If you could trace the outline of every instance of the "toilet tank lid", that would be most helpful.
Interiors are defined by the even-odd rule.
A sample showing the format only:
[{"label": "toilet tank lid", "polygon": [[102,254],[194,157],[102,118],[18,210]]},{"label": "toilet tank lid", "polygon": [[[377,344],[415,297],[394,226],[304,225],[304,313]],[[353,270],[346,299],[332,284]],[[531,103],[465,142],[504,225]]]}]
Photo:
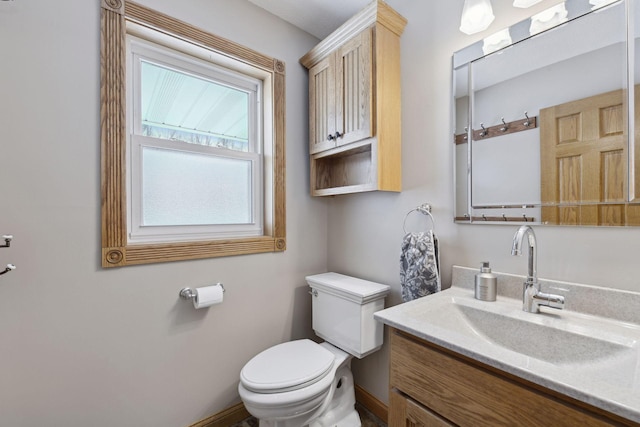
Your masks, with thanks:
[{"label": "toilet tank lid", "polygon": [[349,276],[333,272],[329,272],[315,275],[307,276],[306,280],[311,287],[361,303],[365,303],[386,297],[390,290],[390,286]]}]

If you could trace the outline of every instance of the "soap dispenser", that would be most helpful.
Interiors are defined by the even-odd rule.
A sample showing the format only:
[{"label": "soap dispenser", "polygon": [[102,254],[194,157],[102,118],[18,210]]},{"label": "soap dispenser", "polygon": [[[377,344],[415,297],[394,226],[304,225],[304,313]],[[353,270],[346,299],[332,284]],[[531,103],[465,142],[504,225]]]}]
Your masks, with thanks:
[{"label": "soap dispenser", "polygon": [[496,301],[497,289],[497,276],[491,272],[489,262],[483,262],[480,272],[475,277],[475,298],[479,300],[488,301]]}]

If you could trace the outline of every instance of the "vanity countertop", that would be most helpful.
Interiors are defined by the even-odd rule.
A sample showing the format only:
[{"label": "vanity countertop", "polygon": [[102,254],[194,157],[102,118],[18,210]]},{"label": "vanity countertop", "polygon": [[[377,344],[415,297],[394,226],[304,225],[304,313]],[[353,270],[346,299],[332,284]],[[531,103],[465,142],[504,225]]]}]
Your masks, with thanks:
[{"label": "vanity countertop", "polygon": [[630,292],[540,279],[542,291],[563,294],[567,301],[564,311],[542,307],[540,314],[522,312],[522,301],[516,297],[522,290],[523,277],[498,273],[498,297],[496,302],[479,301],[474,298],[473,277],[477,270],[454,266],[453,286],[447,290],[377,312],[374,317],[383,323],[518,377],[636,422],[640,422],[640,322],[639,318],[640,293]]}]

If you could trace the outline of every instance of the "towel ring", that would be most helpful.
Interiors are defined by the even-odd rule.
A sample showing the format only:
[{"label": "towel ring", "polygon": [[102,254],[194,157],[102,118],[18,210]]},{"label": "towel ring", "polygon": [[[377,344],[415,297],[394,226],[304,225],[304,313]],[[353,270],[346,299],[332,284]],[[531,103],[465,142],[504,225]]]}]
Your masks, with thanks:
[{"label": "towel ring", "polygon": [[406,227],[406,221],[409,215],[414,212],[418,212],[429,217],[431,219],[432,225],[432,229],[436,228],[435,227],[435,221],[433,216],[431,213],[431,205],[427,204],[423,204],[409,211],[405,216],[403,223],[403,230],[405,234],[407,234]]}]

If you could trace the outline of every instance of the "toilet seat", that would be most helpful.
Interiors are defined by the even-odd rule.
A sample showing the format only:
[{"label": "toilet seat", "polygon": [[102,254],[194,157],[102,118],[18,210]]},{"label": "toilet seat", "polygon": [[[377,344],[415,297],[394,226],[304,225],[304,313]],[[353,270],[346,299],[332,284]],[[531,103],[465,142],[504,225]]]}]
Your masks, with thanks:
[{"label": "toilet seat", "polygon": [[279,344],[260,353],[250,360],[243,368],[240,375],[241,383],[246,389],[256,393],[272,394],[292,391],[307,387],[323,379],[333,368],[335,361],[335,355],[324,347],[308,339],[303,339]]}]

